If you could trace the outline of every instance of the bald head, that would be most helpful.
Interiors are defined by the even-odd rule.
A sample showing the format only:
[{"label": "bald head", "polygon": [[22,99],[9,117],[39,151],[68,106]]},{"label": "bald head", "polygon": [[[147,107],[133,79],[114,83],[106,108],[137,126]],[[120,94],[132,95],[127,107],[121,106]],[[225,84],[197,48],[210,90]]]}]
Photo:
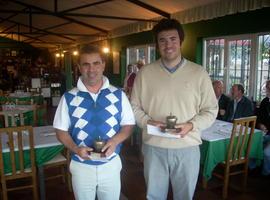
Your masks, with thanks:
[{"label": "bald head", "polygon": [[223,92],[223,82],[219,80],[214,80],[212,83],[215,94],[218,99],[222,94]]}]

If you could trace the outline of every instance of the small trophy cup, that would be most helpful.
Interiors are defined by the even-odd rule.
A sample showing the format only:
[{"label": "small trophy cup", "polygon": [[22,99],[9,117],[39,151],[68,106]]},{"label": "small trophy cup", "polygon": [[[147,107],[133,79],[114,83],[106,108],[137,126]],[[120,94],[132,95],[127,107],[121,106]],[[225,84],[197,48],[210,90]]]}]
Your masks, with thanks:
[{"label": "small trophy cup", "polygon": [[103,151],[102,153],[102,148],[105,146],[106,142],[105,140],[102,140],[100,136],[95,140],[94,140],[93,144],[94,152],[90,154],[94,154],[93,153],[97,155],[95,156],[104,157],[105,157],[105,153]]},{"label": "small trophy cup", "polygon": [[180,131],[180,130],[175,128],[175,126],[177,121],[177,117],[172,115],[170,112],[170,115],[166,117],[166,126],[160,130],[164,131],[163,132],[171,133],[175,133]]},{"label": "small trophy cup", "polygon": [[170,112],[170,116],[167,116],[166,119],[166,129],[175,129],[175,126],[177,121],[177,117],[172,115]]}]

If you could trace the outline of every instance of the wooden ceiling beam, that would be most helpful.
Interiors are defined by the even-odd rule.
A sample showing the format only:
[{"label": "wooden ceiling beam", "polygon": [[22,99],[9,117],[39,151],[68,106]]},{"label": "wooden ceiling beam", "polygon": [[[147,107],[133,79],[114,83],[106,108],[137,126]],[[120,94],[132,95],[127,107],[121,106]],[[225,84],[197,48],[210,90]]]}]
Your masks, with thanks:
[{"label": "wooden ceiling beam", "polygon": [[26,3],[18,1],[19,0],[9,0],[12,2],[16,4],[18,4],[26,7],[31,8],[38,10],[39,10],[45,13],[49,13],[53,16],[58,17],[62,19],[64,19],[71,22],[84,26],[88,28],[89,28],[100,31],[106,33],[108,33],[108,31],[99,27],[85,23],[81,21],[73,19],[74,18],[67,17],[60,13],[51,12],[50,10],[43,9],[43,8]]},{"label": "wooden ceiling beam", "polygon": [[58,0],[54,0],[54,12],[58,12]]},{"label": "wooden ceiling beam", "polygon": [[[54,35],[62,38],[63,40],[63,38],[67,39],[71,41],[76,41],[75,39],[68,37],[58,33],[56,33],[49,31],[44,30],[33,26],[32,28],[33,28],[40,31],[44,32],[50,35]],[[6,20],[10,22],[19,25],[17,24],[27,27],[28,27],[30,26],[22,23],[20,23],[18,22],[13,20],[7,19],[9,20]],[[0,19],[3,19],[1,16]]]},{"label": "wooden ceiling beam", "polygon": [[58,45],[64,44],[68,45],[72,45],[74,43],[62,42],[32,42],[30,43],[40,44],[44,44],[42,43],[48,44],[52,44],[58,47]]},{"label": "wooden ceiling beam", "polygon": [[[12,34],[10,35],[14,36],[14,34],[18,36],[18,41],[23,42],[25,42],[25,40],[21,41],[19,40],[19,36],[23,36],[28,38],[29,39],[36,40],[42,42],[46,43],[44,42],[46,41],[40,40],[42,39],[32,37],[19,32],[12,32],[8,33],[9,32],[3,34],[6,34],[6,37],[8,35]],[[17,24],[14,26],[19,26]],[[1,36],[1,37],[5,37],[5,36]],[[0,33],[1,35],[2,33],[3,32]]]},{"label": "wooden ceiling beam", "polygon": [[[33,31],[29,33],[25,32],[25,34],[29,34],[34,35],[38,34],[41,36],[35,36],[34,38],[40,38],[38,37],[48,35],[47,33],[40,33],[40,31],[38,30],[34,31]],[[64,23],[48,27],[43,29],[44,30],[48,30],[59,27],[65,25],[72,23],[70,22],[66,22]]]},{"label": "wooden ceiling beam", "polygon": [[[71,22],[66,22],[64,23],[55,25],[45,28],[41,29],[44,30],[48,30],[60,27],[66,25],[71,24]],[[37,30],[35,31],[31,32],[33,33],[38,33],[41,31]]]},{"label": "wooden ceiling beam", "polygon": [[32,32],[32,10],[30,7],[29,12],[29,31]]},{"label": "wooden ceiling beam", "polygon": [[157,22],[157,20],[147,19],[138,18],[124,17],[115,16],[103,15],[88,14],[72,13],[68,13],[64,15],[69,16],[82,17],[99,18],[105,19],[120,20],[137,21],[142,21],[153,22]]},{"label": "wooden ceiling beam", "polygon": [[150,5],[138,0],[126,0],[129,2],[141,7],[150,11],[158,14],[164,17],[169,18],[171,17],[170,13],[168,13],[162,10]]},{"label": "wooden ceiling beam", "polygon": [[89,7],[105,3],[112,1],[114,0],[101,0],[103,1],[99,1],[97,2],[84,5],[69,9],[64,10],[59,12],[60,13],[64,13],[62,14],[69,12],[81,9],[88,7]]},{"label": "wooden ceiling beam", "polygon": [[[7,20],[12,18],[18,15],[18,13],[13,13],[13,14],[5,18],[0,19],[0,24],[6,21]],[[25,8],[21,11],[25,11],[27,9]]]},{"label": "wooden ceiling beam", "polygon": [[[120,20],[137,21],[158,22],[157,21],[159,20],[147,19],[138,18],[122,17],[117,16],[101,15],[89,14],[71,13],[66,13],[68,14],[64,14],[64,16],[79,17],[99,18],[105,19]],[[36,11],[28,11],[12,10],[0,9],[0,13],[10,13],[25,14],[29,14],[44,15],[48,15],[53,16],[55,15],[50,12]]]},{"label": "wooden ceiling beam", "polygon": [[[45,43],[46,43],[46,42],[38,38],[35,38],[28,35],[26,35],[22,33],[19,34],[25,37],[29,38],[33,40],[38,41]],[[25,42],[25,40],[21,41],[24,42]]]},{"label": "wooden ceiling beam", "polygon": [[5,29],[1,31],[0,30],[0,34],[9,34],[9,32],[8,31],[13,28],[17,26],[17,24],[15,24],[11,26],[6,28],[7,29]]},{"label": "wooden ceiling beam", "polygon": [[[62,35],[77,36],[93,36],[93,34],[87,34],[71,33],[61,33]],[[22,34],[35,35],[39,35],[41,36],[48,35],[47,33],[33,32],[21,32]],[[17,32],[13,31],[4,30],[0,32],[0,33],[5,34],[9,34],[14,33],[12,34],[17,34]],[[94,34],[95,36],[97,35],[95,34]]]}]

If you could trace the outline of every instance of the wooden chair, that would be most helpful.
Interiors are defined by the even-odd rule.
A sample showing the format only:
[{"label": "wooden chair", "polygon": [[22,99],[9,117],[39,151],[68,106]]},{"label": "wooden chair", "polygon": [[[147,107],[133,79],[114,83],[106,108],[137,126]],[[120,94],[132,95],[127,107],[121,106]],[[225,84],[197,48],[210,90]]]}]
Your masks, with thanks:
[{"label": "wooden chair", "polygon": [[[17,125],[17,120],[19,120],[20,125],[23,126],[24,124],[24,117],[23,113],[16,113],[12,111],[0,111],[0,116],[2,116],[4,120],[4,127],[16,127]],[[11,119],[11,124],[9,124],[9,119]]]},{"label": "wooden chair", "polygon": [[[10,111],[0,111],[0,115],[1,115],[4,117],[5,127],[16,127],[18,122],[20,126],[24,126],[25,124],[25,114],[28,111],[19,110],[21,111],[12,110],[8,110]],[[31,104],[33,105],[24,105],[30,108],[28,108],[28,110],[33,112],[33,120],[30,124],[26,124],[27,125],[37,126],[38,123],[37,118],[37,105],[35,104]],[[9,119],[11,120],[11,124],[9,124]],[[25,106],[23,105],[16,105],[19,106]]]},{"label": "wooden chair", "polygon": [[22,100],[16,99],[15,103],[17,104],[15,105],[33,105],[34,104],[34,100],[32,99],[26,100]]},{"label": "wooden chair", "polygon": [[223,199],[226,199],[228,195],[229,177],[234,175],[243,174],[242,181],[242,190],[246,190],[245,189],[247,183],[248,169],[249,155],[253,136],[256,122],[256,116],[249,117],[236,119],[233,121],[233,126],[229,144],[228,147],[226,160],[222,163],[218,164],[223,168],[222,173],[219,173],[215,170],[213,173],[213,175],[223,180],[223,193],[222,195]]},{"label": "wooden chair", "polygon": [[[69,166],[71,158],[70,153],[66,148],[64,150],[55,157],[46,163],[43,164],[43,166],[45,177],[45,181],[47,181],[58,178],[62,178],[63,183],[67,183],[68,188],[70,192],[72,192],[71,175],[69,171]],[[46,173],[47,170],[48,172],[48,169],[53,169],[51,168],[57,169],[55,168],[59,168],[61,172],[62,173],[54,174],[52,176],[52,174]],[[56,171],[55,169],[54,171]]]},{"label": "wooden chair", "polygon": [[[6,103],[6,99],[4,98],[0,98],[0,106],[4,105]],[[0,97],[1,97],[1,96],[0,95]]]},{"label": "wooden chair", "polygon": [[[1,183],[3,198],[4,200],[8,200],[8,192],[10,191],[21,190],[29,188],[32,188],[33,192],[33,196],[35,200],[38,199],[37,181],[36,172],[36,167],[34,146],[33,135],[33,130],[31,126],[22,126],[20,127],[0,128],[0,165]],[[31,179],[30,183],[26,182],[22,182],[18,181],[10,187],[11,185],[6,183],[17,180],[19,179]],[[9,153],[9,159],[4,161],[3,150],[5,154]],[[11,172],[6,172],[5,166],[11,166]],[[25,156],[25,148],[29,152],[29,156]],[[24,144],[30,144],[25,146]]]},{"label": "wooden chair", "polygon": [[34,104],[34,100],[32,98],[28,100],[20,100],[16,99],[16,105],[19,106],[25,106],[30,108],[30,110],[33,110],[33,123],[30,125],[36,126],[38,125],[37,118],[38,120],[37,113],[38,106],[35,102]]},{"label": "wooden chair", "polygon": [[42,124],[37,124],[40,125],[46,125],[48,124],[47,115],[47,108],[48,110],[47,102],[44,100],[43,104],[37,105],[36,106],[36,117],[37,119],[39,114],[41,115],[39,116],[42,121]]},{"label": "wooden chair", "polygon": [[[38,110],[37,112],[38,108],[37,104],[29,104],[31,105],[27,105],[25,106],[29,106],[29,110],[33,112],[33,121],[29,124],[26,125],[38,126]],[[22,104],[21,106],[23,106]]]}]

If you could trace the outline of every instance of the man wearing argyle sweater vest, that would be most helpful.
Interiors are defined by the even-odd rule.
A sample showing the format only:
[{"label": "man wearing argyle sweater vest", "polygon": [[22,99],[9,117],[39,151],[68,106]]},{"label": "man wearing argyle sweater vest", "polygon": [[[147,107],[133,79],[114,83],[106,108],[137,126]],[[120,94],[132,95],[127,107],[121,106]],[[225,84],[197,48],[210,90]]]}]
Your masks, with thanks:
[{"label": "man wearing argyle sweater vest", "polygon": [[[56,129],[58,139],[72,152],[72,160],[70,164],[70,171],[72,175],[72,182],[75,198],[80,200],[93,199],[97,196],[99,200],[113,200],[119,199],[121,183],[120,180],[121,162],[119,155],[122,142],[130,136],[135,121],[133,113],[128,99],[123,91],[109,84],[109,81],[103,74],[105,63],[103,55],[97,47],[89,46],[84,46],[80,52],[80,61],[79,68],[81,75],[77,83],[77,87],[66,93],[62,97],[57,109],[54,120],[54,126]],[[94,159],[90,156],[93,150],[93,143],[98,137],[106,141],[106,144],[101,151],[105,154],[106,159]]]}]

